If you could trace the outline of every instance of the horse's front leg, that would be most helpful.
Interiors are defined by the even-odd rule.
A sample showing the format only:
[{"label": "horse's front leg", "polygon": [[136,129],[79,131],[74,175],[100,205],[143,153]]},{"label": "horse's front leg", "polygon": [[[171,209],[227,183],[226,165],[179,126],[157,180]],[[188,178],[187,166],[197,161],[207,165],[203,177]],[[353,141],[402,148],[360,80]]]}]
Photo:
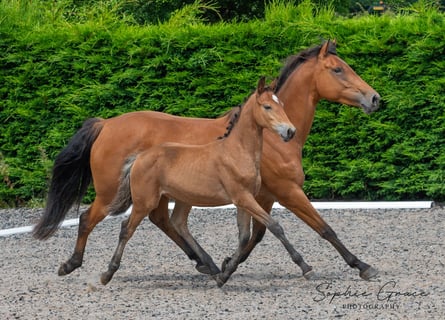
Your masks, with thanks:
[{"label": "horse's front leg", "polygon": [[350,267],[357,268],[360,272],[359,274],[362,279],[368,280],[374,277],[378,274],[378,271],[369,265],[359,259],[348,250],[338,238],[334,231],[322,218],[310,202],[299,185],[289,179],[288,181],[277,184],[275,189],[271,187],[270,190],[273,190],[279,202],[302,220],[319,234],[323,238],[330,242],[337,250]]},{"label": "horse's front leg", "polygon": [[[191,247],[187,242],[176,230],[171,223],[168,211],[168,198],[162,197],[157,208],[151,212],[148,218],[182,249],[191,260],[195,260],[197,264],[196,264],[195,268],[200,272],[206,274],[212,273],[208,266],[203,263],[195,251]],[[183,215],[188,214],[191,209],[191,206],[187,204],[179,202],[176,202],[173,212],[177,212],[173,215]]]}]

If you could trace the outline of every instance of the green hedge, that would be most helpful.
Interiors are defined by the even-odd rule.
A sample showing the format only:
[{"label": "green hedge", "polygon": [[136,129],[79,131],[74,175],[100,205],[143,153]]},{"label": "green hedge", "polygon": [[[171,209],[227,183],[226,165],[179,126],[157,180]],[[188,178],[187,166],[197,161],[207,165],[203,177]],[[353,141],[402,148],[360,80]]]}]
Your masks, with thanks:
[{"label": "green hedge", "polygon": [[322,38],[335,38],[339,41],[338,54],[382,95],[382,109],[368,117],[357,109],[325,102],[319,105],[311,134],[304,150],[304,164],[307,177],[304,189],[312,199],[411,199],[445,200],[444,110],[445,106],[445,61],[444,14],[428,4],[418,5],[408,14],[375,16],[365,15],[351,19],[338,18],[331,9],[316,9],[308,0],[297,6],[283,4],[278,1],[266,9],[265,19],[239,23],[223,23],[207,25],[198,20],[199,6],[189,6],[179,11],[167,22],[158,25],[136,26],[130,17],[117,18],[114,10],[99,2],[75,22],[68,21],[63,1],[55,2],[50,6],[32,2],[7,0],[0,2],[0,98],[1,147],[0,162],[0,205],[18,205],[44,198],[53,158],[86,118],[97,116],[110,117],[134,110],[156,110],[184,116],[216,117],[232,106],[239,104],[254,88],[260,75],[276,76],[285,58],[309,46],[319,44]]}]

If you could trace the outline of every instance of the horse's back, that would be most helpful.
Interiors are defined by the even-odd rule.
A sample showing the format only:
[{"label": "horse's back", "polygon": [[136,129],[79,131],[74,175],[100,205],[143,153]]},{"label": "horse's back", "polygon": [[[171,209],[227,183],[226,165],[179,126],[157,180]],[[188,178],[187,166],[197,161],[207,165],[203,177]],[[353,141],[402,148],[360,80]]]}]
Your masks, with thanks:
[{"label": "horse's back", "polygon": [[91,150],[90,163],[97,196],[107,197],[103,200],[111,200],[117,188],[117,184],[124,161],[130,156],[157,145],[167,142],[184,142],[196,144],[204,144],[217,139],[225,130],[225,119],[206,119],[181,117],[153,111],[135,111],[101,121],[102,129]]}]

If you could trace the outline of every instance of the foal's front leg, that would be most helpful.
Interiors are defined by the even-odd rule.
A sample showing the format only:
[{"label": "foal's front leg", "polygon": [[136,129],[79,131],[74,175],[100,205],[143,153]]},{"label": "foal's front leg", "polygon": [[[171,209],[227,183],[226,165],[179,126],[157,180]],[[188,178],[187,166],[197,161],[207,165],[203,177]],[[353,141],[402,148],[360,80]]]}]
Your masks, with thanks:
[{"label": "foal's front leg", "polygon": [[[285,235],[283,229],[279,223],[270,217],[270,215],[259,205],[251,194],[243,196],[242,200],[237,203],[237,207],[241,207],[255,219],[265,225],[269,231],[273,233],[283,244],[294,262],[302,268],[303,276],[306,278],[310,278],[313,274],[312,267],[307,264],[299,253],[292,246]],[[226,268],[223,273],[219,274],[217,278],[218,286],[220,287],[225,284],[225,283],[236,269],[240,261],[241,254],[237,251],[228,264],[227,262]]]},{"label": "foal's front leg", "polygon": [[[254,248],[263,238],[266,230],[265,226],[256,220],[251,218],[251,215],[245,212],[241,208],[237,208],[237,216],[239,235],[239,245],[235,254],[231,257],[226,257],[222,265],[222,271],[224,272],[227,264],[235,255],[239,255],[239,264],[244,262],[248,257]],[[270,214],[274,201],[274,200],[268,193],[261,189],[259,193],[255,198],[260,206],[267,212]],[[251,220],[252,222],[252,235],[250,231]]]}]

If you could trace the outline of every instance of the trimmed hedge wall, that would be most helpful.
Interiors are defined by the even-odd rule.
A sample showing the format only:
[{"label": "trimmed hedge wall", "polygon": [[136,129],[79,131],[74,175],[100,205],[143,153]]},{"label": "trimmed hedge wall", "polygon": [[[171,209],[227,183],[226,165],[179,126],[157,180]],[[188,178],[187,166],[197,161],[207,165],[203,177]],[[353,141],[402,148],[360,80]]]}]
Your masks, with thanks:
[{"label": "trimmed hedge wall", "polygon": [[113,9],[100,4],[75,23],[66,21],[63,5],[53,2],[52,6],[31,2],[9,0],[0,2],[0,121],[1,125],[0,146],[0,206],[29,204],[29,200],[44,199],[53,159],[86,118],[97,116],[109,117],[136,110],[156,110],[184,116],[215,117],[242,101],[254,88],[260,75],[276,76],[286,57],[310,46],[319,44],[322,38],[336,38],[339,44],[338,53],[358,74],[382,95],[381,109],[368,117],[355,108],[324,102],[318,106],[312,131],[304,150],[304,165],[307,176],[305,190],[312,199],[412,200],[431,199],[442,202],[445,198],[445,111],[445,34],[445,15],[430,5],[413,7],[411,14],[374,16],[369,15],[348,19],[337,17],[331,9],[317,9],[308,0],[297,6],[277,2],[267,8],[265,19],[239,23],[203,24],[198,17],[199,6],[193,5],[180,10],[167,22],[156,25],[136,26],[130,18],[116,18]]}]

